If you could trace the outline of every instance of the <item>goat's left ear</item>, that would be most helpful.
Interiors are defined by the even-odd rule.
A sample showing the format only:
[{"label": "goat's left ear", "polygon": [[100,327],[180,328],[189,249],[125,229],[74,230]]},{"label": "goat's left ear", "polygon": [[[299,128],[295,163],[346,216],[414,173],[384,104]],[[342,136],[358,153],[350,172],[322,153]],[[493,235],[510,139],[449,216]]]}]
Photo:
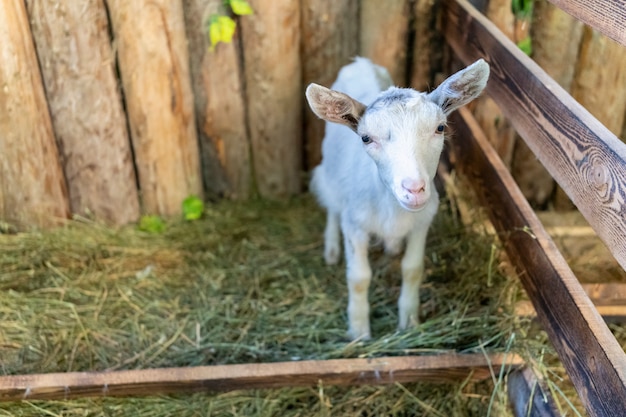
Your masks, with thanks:
[{"label": "goat's left ear", "polygon": [[441,107],[446,115],[468,103],[480,95],[487,83],[489,76],[490,70],[489,66],[482,58],[471,65],[447,78],[441,85],[428,95],[429,99]]},{"label": "goat's left ear", "polygon": [[306,97],[312,110],[317,116],[326,121],[342,124],[350,127],[353,131],[357,130],[358,123],[365,110],[366,106],[358,101],[343,93],[326,88],[317,84],[311,83],[306,90]]}]

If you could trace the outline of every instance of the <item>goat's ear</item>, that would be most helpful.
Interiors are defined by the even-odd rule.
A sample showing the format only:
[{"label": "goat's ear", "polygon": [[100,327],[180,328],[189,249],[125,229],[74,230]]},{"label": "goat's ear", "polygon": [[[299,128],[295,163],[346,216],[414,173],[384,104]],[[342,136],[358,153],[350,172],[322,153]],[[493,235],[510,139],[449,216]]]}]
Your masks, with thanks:
[{"label": "goat's ear", "polygon": [[429,99],[441,107],[446,115],[447,115],[478,97],[486,86],[490,71],[489,66],[482,58],[471,65],[447,78],[441,85],[428,95]]},{"label": "goat's ear", "polygon": [[356,132],[359,121],[365,110],[366,106],[358,101],[343,93],[312,83],[306,89],[306,97],[313,112],[320,118],[326,121],[346,125]]}]

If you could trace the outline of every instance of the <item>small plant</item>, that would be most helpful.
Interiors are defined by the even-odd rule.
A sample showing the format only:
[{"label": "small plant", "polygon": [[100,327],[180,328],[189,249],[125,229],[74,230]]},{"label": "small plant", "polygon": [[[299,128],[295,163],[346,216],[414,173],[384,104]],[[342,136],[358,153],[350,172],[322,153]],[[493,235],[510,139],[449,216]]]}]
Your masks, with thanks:
[{"label": "small plant", "polygon": [[203,201],[199,198],[195,196],[189,196],[183,201],[182,206],[184,218],[189,221],[199,219],[202,215],[204,210],[204,206]]},{"label": "small plant", "polygon": [[[219,42],[230,43],[234,35],[236,27],[236,22],[231,16],[226,14],[229,11],[225,10],[224,13],[214,13],[210,15],[207,23],[210,46],[210,50],[213,51]],[[225,0],[224,4],[226,8],[230,7],[232,14],[239,16],[253,14],[253,10],[246,0]]]},{"label": "small plant", "polygon": [[138,227],[138,229],[147,232],[156,234],[161,233],[165,230],[165,223],[162,218],[156,215],[145,215],[141,217]]}]

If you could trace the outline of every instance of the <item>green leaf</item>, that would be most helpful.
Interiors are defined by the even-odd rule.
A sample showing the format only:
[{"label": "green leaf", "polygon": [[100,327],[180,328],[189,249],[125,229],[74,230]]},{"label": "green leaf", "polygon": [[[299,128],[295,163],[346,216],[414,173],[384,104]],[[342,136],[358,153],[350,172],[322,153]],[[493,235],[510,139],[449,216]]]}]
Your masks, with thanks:
[{"label": "green leaf", "polygon": [[532,53],[532,41],[530,36],[527,36],[527,37],[518,42],[517,46],[527,55],[530,56]]},{"label": "green leaf", "polygon": [[141,217],[138,227],[140,230],[155,234],[162,233],[165,229],[165,224],[163,220],[159,216],[153,215],[146,215]]},{"label": "green leaf", "polygon": [[229,0],[229,3],[232,9],[234,14],[239,15],[249,15],[253,14],[253,10],[249,4],[246,0]]},{"label": "green leaf", "polygon": [[235,33],[236,23],[233,19],[227,16],[215,15],[211,17],[209,24],[209,35],[211,46],[211,51],[220,42],[230,43],[232,40],[234,33]]},{"label": "green leaf", "polygon": [[190,196],[185,199],[182,204],[184,216],[185,220],[195,220],[199,219],[202,215],[204,211],[204,205],[201,199],[195,196]]}]

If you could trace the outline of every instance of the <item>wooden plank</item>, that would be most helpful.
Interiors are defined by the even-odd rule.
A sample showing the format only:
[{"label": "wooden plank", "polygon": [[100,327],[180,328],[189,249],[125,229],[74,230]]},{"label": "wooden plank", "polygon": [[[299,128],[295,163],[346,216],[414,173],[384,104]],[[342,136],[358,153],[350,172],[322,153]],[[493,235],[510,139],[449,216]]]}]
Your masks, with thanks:
[{"label": "wooden plank", "polygon": [[402,383],[413,381],[448,382],[468,379],[475,381],[487,379],[494,373],[498,375],[503,367],[507,370],[514,369],[522,365],[522,358],[514,354],[495,354],[487,356],[482,354],[447,354],[432,356],[386,357],[367,359],[339,359],[335,360],[245,364],[103,372],[81,372],[4,376],[0,376],[0,401],[11,401],[45,399],[60,399],[89,396],[112,396],[151,395],[180,392],[211,391],[224,391],[240,389],[290,387],[296,386],[339,385],[381,384]]},{"label": "wooden plank", "polygon": [[44,227],[59,224],[59,219],[69,217],[69,205],[65,180],[59,159],[43,86],[24,2],[17,0],[0,1],[0,55],[1,59],[0,72],[0,220],[21,228],[37,226]]},{"label": "wooden plank", "polygon": [[626,408],[626,355],[613,336],[531,208],[519,190],[508,172],[467,109],[463,109],[453,115],[451,121],[457,135],[452,142],[460,169],[469,179],[483,205],[487,208],[490,218],[521,281],[538,314],[538,319],[546,331],[586,408],[590,416],[620,415]]},{"label": "wooden plank", "polygon": [[[613,323],[626,323],[626,284],[622,283],[590,283],[588,284],[581,284],[584,290],[591,300],[599,314],[602,316],[605,321]],[[515,308],[515,314],[522,316],[527,316],[531,317],[537,315],[530,301],[522,301],[517,304]]]},{"label": "wooden plank", "polygon": [[509,374],[507,380],[507,390],[513,412],[516,417],[555,417],[559,415],[553,399],[549,391],[544,389],[529,367],[523,369],[514,371]]},{"label": "wooden plank", "polygon": [[189,59],[185,34],[182,3],[165,0],[107,0],[117,49],[119,64],[140,187],[143,210],[150,214],[172,215],[180,213],[183,200],[190,195],[202,196],[201,174],[189,68]]},{"label": "wooden plank", "polygon": [[245,76],[247,110],[254,171],[254,180],[262,197],[279,197],[299,193],[302,188],[301,174],[302,164],[302,131],[303,95],[300,53],[300,0],[279,0],[271,1],[249,0],[255,15],[240,20],[240,27],[242,35]]},{"label": "wooden plank", "polygon": [[82,2],[61,2],[50,0],[26,1],[55,133],[58,140],[70,198],[70,207],[73,213],[95,215],[98,219],[117,225],[136,221],[139,217],[139,199],[129,135],[126,126],[126,121],[114,66],[115,62],[109,34],[108,18],[104,3],[100,0],[93,0]]},{"label": "wooden plank", "polygon": [[[252,194],[252,171],[250,157],[250,144],[246,120],[239,38],[236,35],[231,43],[219,43],[214,50],[210,49],[207,32],[207,22],[211,15],[227,13],[222,0],[184,0],[185,24],[190,53],[190,68],[192,77],[197,126],[202,162],[202,170],[205,188],[209,197],[214,198],[225,197],[235,199],[246,199]],[[242,19],[254,18],[252,15]]]},{"label": "wooden plank", "polygon": [[[334,0],[302,0],[301,7],[302,52],[301,50],[303,85],[307,86],[311,82],[330,87],[335,80],[341,67],[351,62],[358,52],[358,31],[359,25],[357,0],[338,1]],[[304,111],[304,124],[306,169],[310,170],[321,162],[321,145],[325,129],[325,122],[310,111]]]},{"label": "wooden plank", "polygon": [[579,20],[593,27],[602,33],[626,47],[626,3],[622,0],[549,0],[549,1]]},{"label": "wooden plank", "polygon": [[570,96],[536,64],[500,33],[496,27],[464,0],[444,0],[445,16],[443,27],[444,35],[454,50],[466,64],[483,56],[490,64],[492,69],[487,91],[493,97],[538,158],[562,187],[610,250],[622,267],[626,269],[626,169],[626,144],[622,142]]}]

